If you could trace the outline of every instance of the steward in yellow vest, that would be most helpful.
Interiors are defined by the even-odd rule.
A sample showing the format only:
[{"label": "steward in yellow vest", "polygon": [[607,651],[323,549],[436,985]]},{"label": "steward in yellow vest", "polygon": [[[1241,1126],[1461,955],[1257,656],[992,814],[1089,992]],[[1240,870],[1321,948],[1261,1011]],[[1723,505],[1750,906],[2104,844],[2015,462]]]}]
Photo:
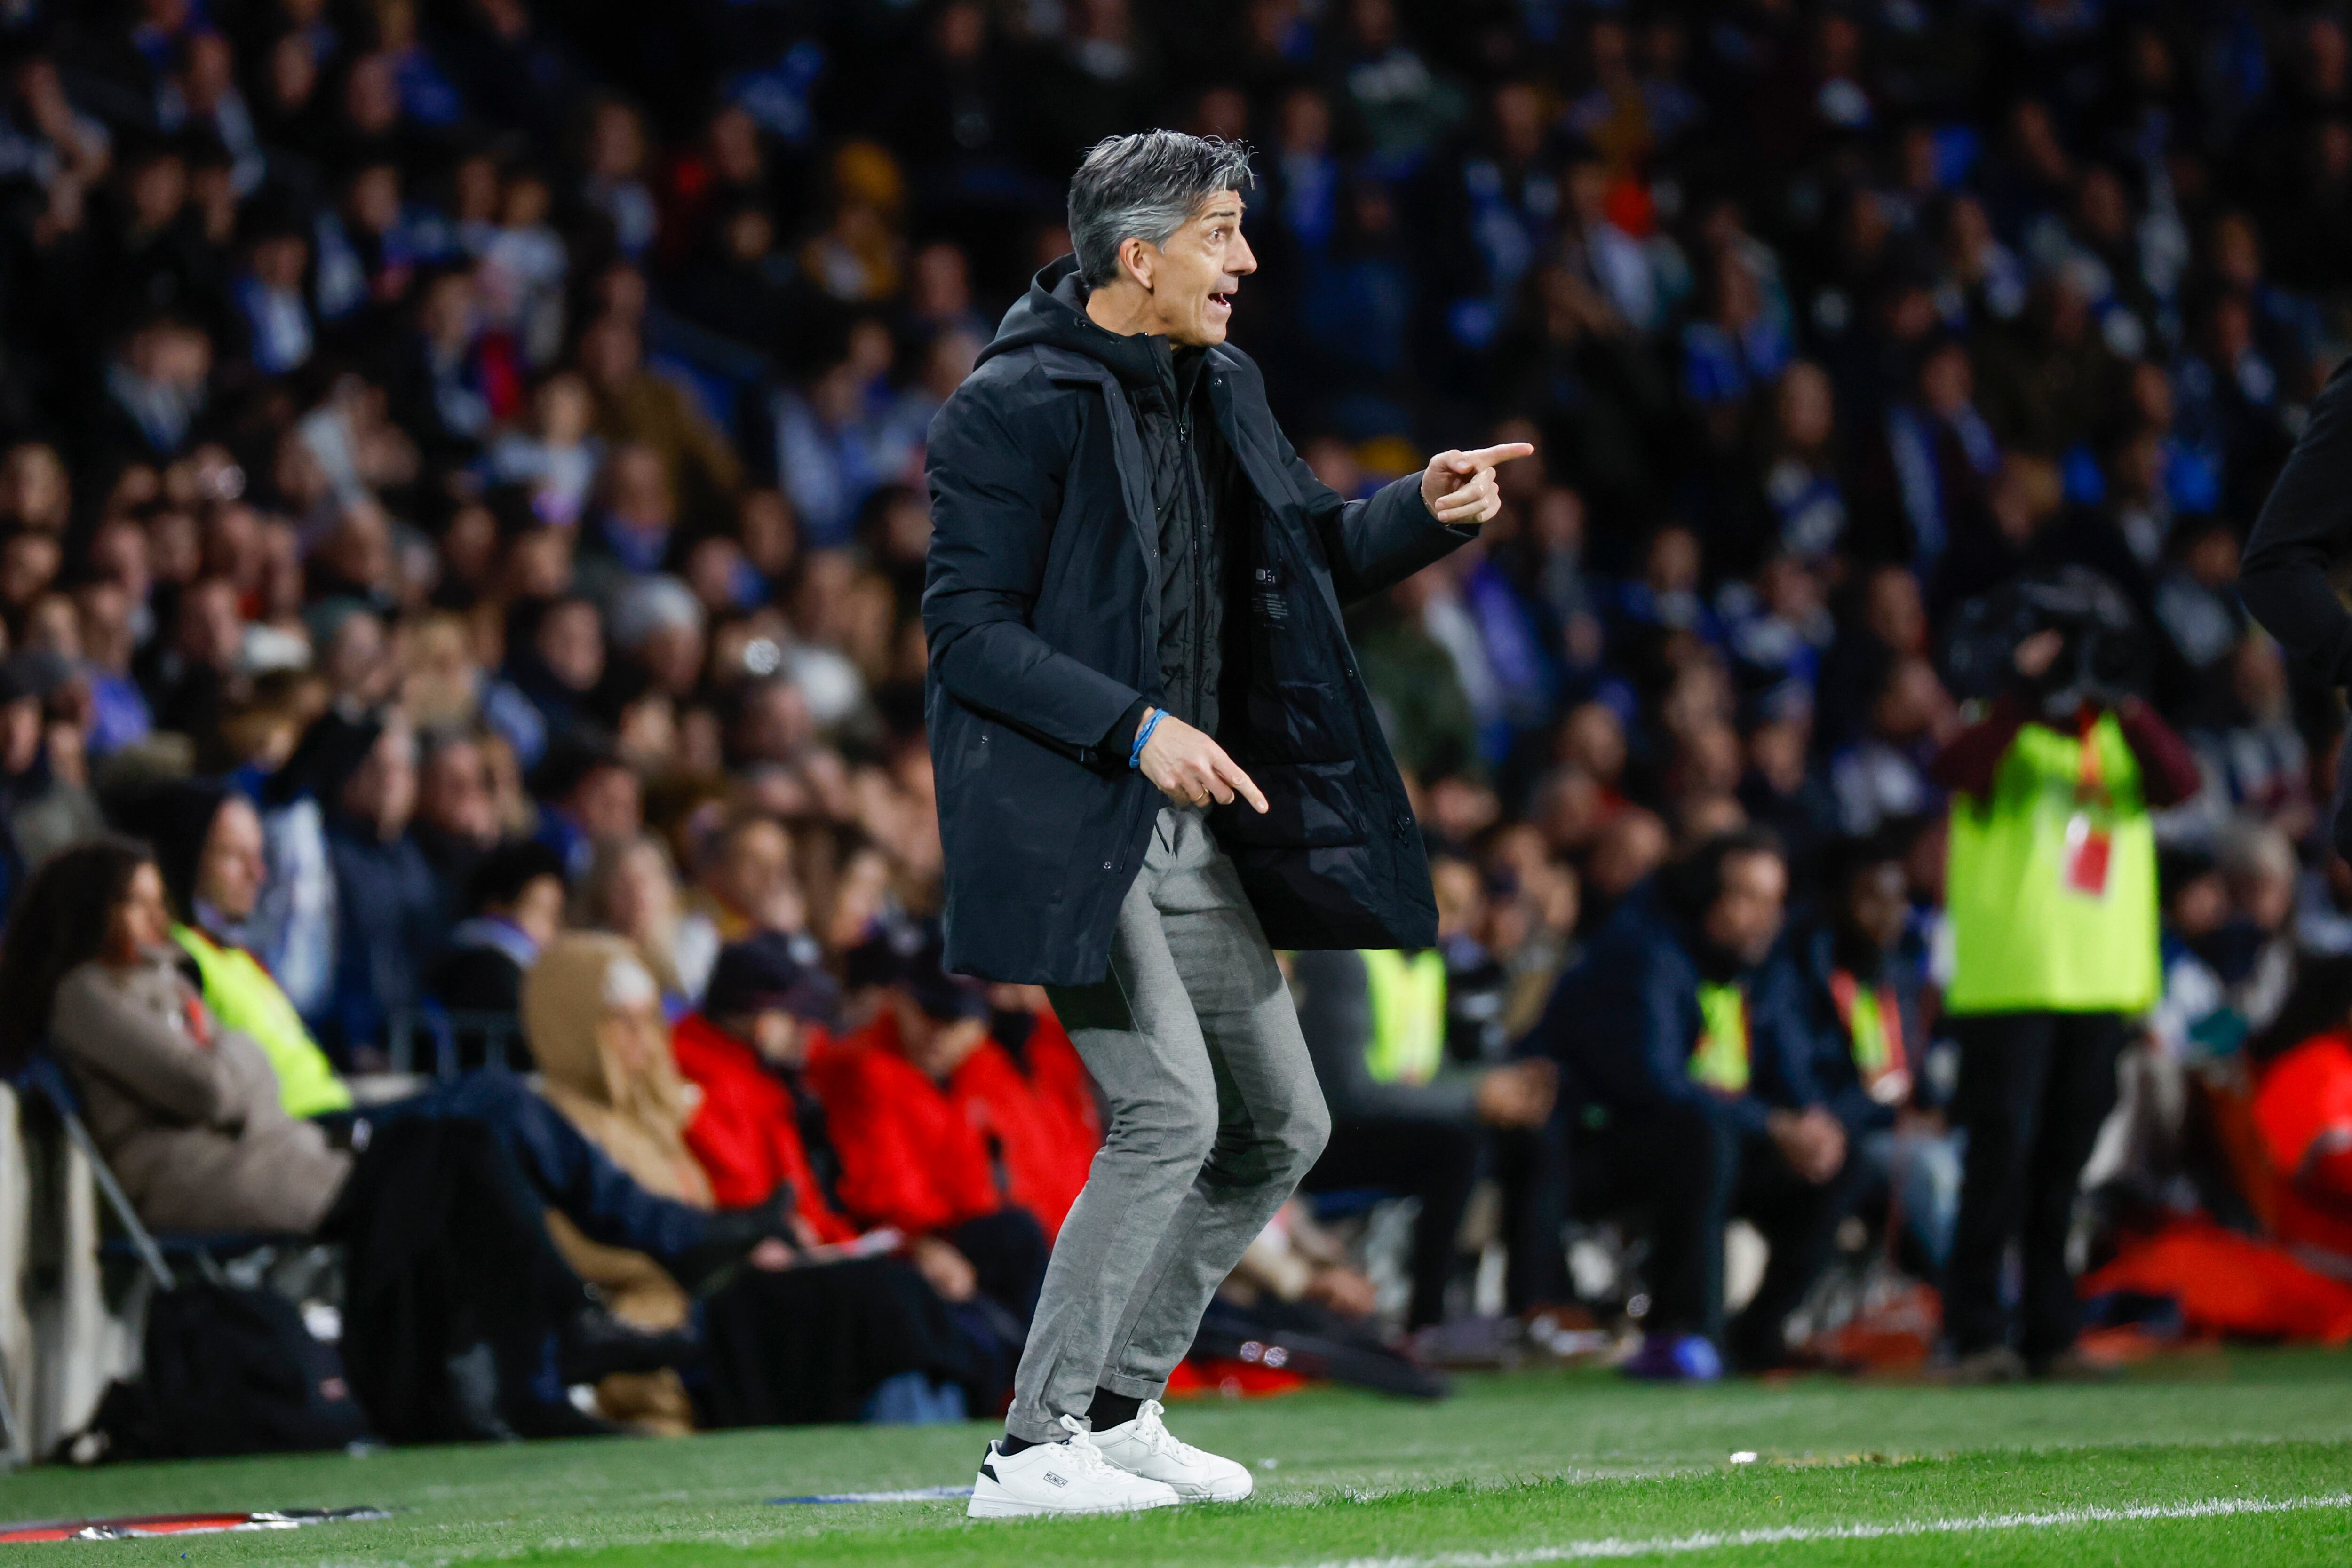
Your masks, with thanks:
[{"label": "steward in yellow vest", "polygon": [[[1408,1325],[1417,1328],[1442,1321],[1454,1245],[1490,1131],[1538,1129],[1551,1113],[1555,1071],[1549,1061],[1471,1068],[1446,1061],[1447,969],[1441,949],[1299,952],[1292,963],[1301,1027],[1333,1124],[1331,1138],[1304,1186],[1313,1192],[1368,1187],[1420,1198],[1412,1255],[1413,1291]],[[1528,1262],[1515,1258],[1514,1270],[1524,1273]]]},{"label": "steward in yellow vest", "polygon": [[247,1034],[261,1047],[278,1080],[280,1103],[289,1116],[299,1118],[352,1109],[352,1097],[278,984],[252,953],[240,946],[226,945],[194,926],[174,924],[172,936],[197,967],[205,1005],[224,1026]]},{"label": "steward in yellow vest", "polygon": [[[2151,810],[2189,799],[2202,782],[2192,754],[2145,702],[2100,684],[2097,640],[2128,632],[2128,609],[2103,580],[2071,570],[2067,577],[2035,588],[2055,607],[2047,624],[2014,648],[2010,688],[1937,756],[1930,775],[1951,794],[1946,896],[1952,962],[1945,1005],[1961,1061],[1952,1114],[1966,1136],[1965,1173],[1945,1292],[1945,1320],[1960,1380],[1981,1382],[2070,1372],[2080,1310],[2064,1257],[2079,1175],[2115,1099],[2116,1056],[2158,994],[2158,898]],[[2014,1240],[2024,1273],[2015,1323],[2002,1299],[2000,1272]]]},{"label": "steward in yellow vest", "polygon": [[248,800],[215,783],[184,782],[164,787],[146,802],[146,835],[152,841],[170,901],[183,916],[172,934],[194,967],[206,1007],[222,1025],[250,1036],[265,1053],[278,1081],[280,1103],[289,1116],[307,1117],[351,1110],[352,1098],[282,988],[256,955],[228,936],[254,919],[268,873],[265,840],[258,815]]},{"label": "steward in yellow vest", "polygon": [[[1791,966],[1769,963],[1782,924],[1789,874],[1777,838],[1759,829],[1721,835],[1626,899],[1555,990],[1530,1040],[1558,1058],[1574,1097],[1570,1188],[1580,1215],[1654,1218],[1644,1346],[1628,1368],[1635,1376],[1698,1381],[1720,1375],[1725,1363],[1762,1369],[1785,1361],[1784,1322],[1818,1273],[1845,1205],[1846,1136],[1811,1073],[1811,1043],[1790,994]],[[1737,1322],[1727,1322],[1722,1271],[1725,1227],[1735,1215],[1754,1219],[1770,1244],[1770,1264],[1759,1292]]]}]

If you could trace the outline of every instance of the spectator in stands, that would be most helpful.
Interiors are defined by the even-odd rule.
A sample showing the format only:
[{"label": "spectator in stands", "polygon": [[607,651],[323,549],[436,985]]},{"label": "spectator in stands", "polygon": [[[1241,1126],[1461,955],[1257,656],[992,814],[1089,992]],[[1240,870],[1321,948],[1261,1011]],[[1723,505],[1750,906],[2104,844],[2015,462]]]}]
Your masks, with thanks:
[{"label": "spectator in stands", "polygon": [[681,1074],[702,1092],[684,1134],[720,1203],[759,1202],[788,1186],[804,1244],[836,1243],[855,1238],[858,1228],[835,1207],[818,1166],[837,1164],[829,1138],[811,1139],[808,1129],[823,1127],[824,1112],[803,1078],[814,1039],[835,1019],[839,988],[824,970],[801,964],[782,935],[768,932],[722,948],[698,1009],[677,1021],[671,1046]]},{"label": "spectator in stands", "polygon": [[180,915],[170,934],[194,963],[205,1005],[225,1027],[241,1031],[259,1046],[278,1082],[280,1104],[289,1116],[299,1118],[351,1109],[352,1098],[286,996],[241,938],[259,904],[268,872],[261,819],[249,801],[217,784],[194,782],[170,788],[152,807],[151,831],[165,891]]},{"label": "spectator in stands", "polygon": [[950,1299],[979,1290],[1026,1322],[1045,1268],[1048,1231],[1057,1228],[1085,1175],[1064,1168],[1071,1151],[1052,1147],[1034,1149],[984,1129],[1006,1120],[991,1102],[1018,1103],[1020,1078],[988,1038],[985,987],[945,972],[938,933],[908,926],[869,939],[846,960],[846,985],[855,1001],[874,1009],[870,1021],[816,1052],[808,1073],[821,1101],[841,1164],[838,1196],[859,1222],[894,1226],[913,1239],[915,1261]]},{"label": "spectator in stands", "polygon": [[[452,1011],[513,1016],[520,1013],[522,977],[562,927],[567,894],[562,859],[542,842],[525,841],[501,846],[481,858],[470,872],[459,909],[461,916],[424,982],[426,993]],[[527,1067],[527,1057],[511,1064]]]},{"label": "spectator in stands", "polygon": [[[410,832],[445,891],[462,895],[480,861],[499,844],[502,834],[495,781],[486,741],[460,728],[428,731],[422,738],[417,803]],[[462,918],[467,911],[456,907],[454,916]]]},{"label": "spectator in stands", "polygon": [[669,493],[688,518],[698,517],[730,502],[741,481],[741,462],[724,437],[691,402],[682,389],[646,368],[637,326],[618,314],[608,314],[589,327],[580,340],[577,360],[597,400],[596,434],[611,446],[641,443],[661,458]]},{"label": "spectator in stands", "polygon": [[2340,957],[2312,965],[2295,998],[2273,1028],[2254,1037],[2248,1045],[2257,1075],[2251,1113],[2261,1142],[2267,1191],[2250,1195],[2256,1215],[2268,1214],[2274,1239],[2323,1264],[2352,1260],[2352,964]]},{"label": "spectator in stands", "polygon": [[1960,1144],[1947,1125],[1927,1064],[1928,1042],[1920,956],[1906,950],[1910,910],[1903,834],[1897,830],[1852,842],[1830,869],[1831,907],[1820,917],[1791,934],[1783,956],[1797,1009],[1812,1043],[1812,1076],[1842,1126],[1858,1168],[1854,1189],[1856,1200],[1888,1199],[1929,1279],[1938,1279],[1949,1254],[1960,1189]]},{"label": "spectator in stands", "polygon": [[[1536,1059],[1470,1070],[1446,1061],[1447,976],[1443,953],[1433,948],[1414,951],[1301,952],[1291,963],[1300,1021],[1334,1124],[1331,1138],[1303,1186],[1311,1192],[1371,1186],[1417,1197],[1408,1328],[1418,1330],[1443,1322],[1462,1219],[1482,1165],[1482,1129],[1540,1129],[1551,1116],[1557,1072],[1552,1061]],[[1531,1263],[1522,1251],[1515,1260],[1523,1275]],[[1459,935],[1440,927],[1440,941]]]},{"label": "spectator in stands", "polygon": [[[1990,712],[1957,736],[1935,759],[1936,782],[1955,793],[1947,881],[1953,958],[1944,1003],[1962,1054],[1953,1116],[1968,1138],[1964,1186],[1948,1277],[1946,1319],[1958,1379],[1981,1382],[2095,1374],[2074,1347],[2081,1315],[2065,1258],[2077,1179],[2116,1094],[2116,1064],[2132,1019],[2158,998],[2156,851],[2148,810],[2189,799],[2200,778],[2185,745],[2142,700],[2096,684],[2084,649],[2089,629],[2042,628],[2016,645],[2009,682]],[[2020,1247],[2025,1280],[2013,1326],[2000,1292],[2001,1262],[2012,1240]]]},{"label": "spectator in stands", "polygon": [[668,852],[657,836],[641,832],[607,840],[598,846],[577,892],[573,925],[614,933],[628,942],[661,988],[665,1009],[674,1020],[696,1000],[685,988],[678,968],[680,895]]},{"label": "spectator in stands", "polygon": [[[965,1370],[948,1314],[915,1270],[891,1257],[830,1263],[806,1250],[822,1243],[795,1223],[751,1251],[747,1268],[700,1304],[704,1368],[697,1400],[674,1375],[622,1373],[599,1381],[598,1406],[607,1416],[657,1429],[856,1418],[894,1377],[948,1382]],[[570,934],[551,944],[527,978],[523,1013],[532,1052],[545,1072],[549,1097],[580,1131],[649,1191],[694,1210],[712,1207],[712,1188],[685,1141],[691,1109],[669,1048],[654,981],[621,939],[600,934]],[[594,1239],[559,1217],[549,1224],[566,1259],[603,1291],[621,1318],[652,1329],[677,1330],[689,1322],[696,1278],[640,1249]],[[798,1204],[797,1196],[776,1194],[777,1207]]]},{"label": "spectator in stands", "polygon": [[593,405],[588,385],[576,371],[559,370],[543,376],[531,395],[530,428],[505,435],[490,444],[484,465],[492,482],[521,486],[528,497],[532,516],[550,526],[576,528],[585,515],[603,457],[603,446],[593,434]]},{"label": "spectator in stands", "polygon": [[80,729],[50,722],[49,708],[65,699],[76,676],[68,662],[55,652],[37,648],[21,651],[0,661],[0,900],[47,856],[102,831],[105,825],[96,801],[78,771]]},{"label": "spectator in stands", "polygon": [[[1787,1360],[1783,1323],[1822,1268],[1843,1206],[1849,1165],[1846,1134],[1811,1072],[1811,1043],[1785,986],[1763,966],[1780,933],[1788,873],[1776,841],[1753,830],[1717,837],[1625,904],[1557,988],[1529,1043],[1558,1059],[1574,1092],[1572,1197],[1580,1212],[1612,1213],[1644,1201],[1657,1206],[1646,1272],[1653,1301],[1642,1351],[1627,1368],[1634,1376],[1706,1380],[1720,1375],[1724,1360],[1742,1368],[1776,1366]],[[1771,1246],[1766,1279],[1740,1317],[1726,1324],[1723,1228],[1737,1215],[1752,1218]]]},{"label": "spectator in stands", "polygon": [[334,808],[329,817],[329,838],[339,915],[335,980],[321,1035],[345,1062],[358,1051],[385,1048],[393,1021],[419,998],[421,972],[439,943],[446,895],[407,829],[416,799],[415,741],[404,720],[397,716],[360,726],[352,736],[345,770],[322,781]]},{"label": "spectator in stands", "polygon": [[530,778],[532,790],[543,803],[537,837],[561,855],[568,876],[576,881],[585,878],[601,850],[630,841],[642,827],[642,787],[637,776],[602,732],[585,729],[558,739]]},{"label": "spectator in stands", "polygon": [[688,994],[698,994],[722,946],[764,932],[793,934],[803,929],[806,906],[794,872],[793,839],[772,817],[751,812],[732,819],[710,837],[704,848],[695,885],[686,896],[677,948],[680,983]]},{"label": "spectator in stands", "polygon": [[[144,845],[110,835],[58,856],[34,879],[0,961],[0,1051],[13,1072],[44,1045],[62,1061],[82,1094],[99,1148],[147,1224],[163,1230],[319,1234],[381,1250],[383,1204],[420,1201],[379,1179],[413,1145],[391,1128],[448,1120],[483,1127],[480,1141],[441,1145],[463,1158],[446,1176],[464,1196],[448,1212],[464,1215],[478,1285],[469,1297],[497,1370],[496,1390],[469,1390],[461,1367],[434,1367],[462,1417],[449,1437],[580,1430],[568,1407],[534,1392],[550,1338],[566,1380],[662,1365],[685,1353],[677,1339],[640,1334],[613,1322],[555,1254],[538,1216],[551,1205],[590,1236],[650,1249],[695,1281],[748,1252],[776,1228],[772,1209],[709,1216],[647,1194],[548,1116],[528,1117],[529,1094],[504,1089],[505,1135],[472,1109],[392,1119],[384,1135],[339,1148],[318,1123],[289,1116],[270,1060],[247,1034],[221,1023],[177,969],[163,879]],[[362,1357],[397,1354],[396,1347],[345,1338],[355,1381],[373,1382]]]}]

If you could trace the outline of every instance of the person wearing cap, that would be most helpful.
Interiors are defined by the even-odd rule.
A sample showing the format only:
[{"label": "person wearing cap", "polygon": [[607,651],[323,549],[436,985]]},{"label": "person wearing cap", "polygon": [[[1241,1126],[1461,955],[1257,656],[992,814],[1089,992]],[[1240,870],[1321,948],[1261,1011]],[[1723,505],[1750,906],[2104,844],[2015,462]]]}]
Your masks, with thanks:
[{"label": "person wearing cap", "polygon": [[5,841],[0,841],[1,909],[34,867],[58,851],[103,832],[103,816],[88,789],[57,774],[49,749],[47,705],[77,679],[75,671],[62,656],[47,649],[26,649],[0,661],[0,826],[5,826]]},{"label": "person wearing cap", "polygon": [[[798,1194],[775,1193],[744,1213],[775,1215],[780,1233],[748,1254],[742,1266],[696,1302],[692,1277],[627,1247],[594,1243],[564,1222],[550,1228],[577,1273],[600,1288],[621,1317],[652,1329],[696,1328],[705,1370],[689,1406],[681,1386],[666,1377],[608,1377],[598,1385],[598,1403],[610,1418],[641,1420],[660,1429],[854,1419],[884,1383],[913,1373],[930,1389],[966,1372],[950,1317],[919,1274],[902,1259],[810,1256],[826,1237],[813,1233]],[[522,1014],[552,1103],[572,1126],[648,1192],[695,1209],[714,1210],[719,1199],[686,1136],[697,1110],[670,1046],[656,982],[624,939],[575,930],[551,942],[526,978]]]},{"label": "person wearing cap", "polygon": [[824,1111],[803,1081],[813,1046],[835,1014],[838,988],[823,970],[799,963],[782,934],[764,933],[720,949],[699,1009],[680,1019],[672,1032],[672,1050],[681,1074],[701,1090],[701,1099],[685,1130],[686,1142],[708,1176],[716,1201],[728,1205],[755,1204],[788,1188],[803,1244],[837,1243],[853,1239],[860,1229],[835,1203],[817,1167],[836,1160],[824,1132]]},{"label": "person wearing cap", "polygon": [[1045,1264],[1045,1218],[1019,1206],[998,1179],[998,1152],[953,1092],[968,1074],[988,1074],[988,1054],[1018,1078],[988,1037],[986,988],[944,970],[937,933],[902,926],[861,944],[845,959],[846,983],[856,999],[875,1009],[867,1024],[814,1052],[809,1070],[840,1159],[839,1197],[852,1214],[869,1224],[890,1224],[913,1238],[912,1257],[944,1294],[954,1300],[977,1289],[1027,1321]]}]

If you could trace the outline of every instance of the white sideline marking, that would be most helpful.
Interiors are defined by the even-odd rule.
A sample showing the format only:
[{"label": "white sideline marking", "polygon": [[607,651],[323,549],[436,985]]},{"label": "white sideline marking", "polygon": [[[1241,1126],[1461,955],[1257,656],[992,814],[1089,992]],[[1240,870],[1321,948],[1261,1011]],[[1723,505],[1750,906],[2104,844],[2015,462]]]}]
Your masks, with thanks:
[{"label": "white sideline marking", "polygon": [[2079,1508],[2046,1511],[1816,1527],[1790,1526],[1642,1539],[1598,1538],[1513,1551],[1336,1559],[1318,1564],[1315,1568],[1514,1568],[1517,1565],[1682,1554],[1769,1545],[1981,1533],[2004,1531],[2064,1529],[2104,1523],[2181,1521],[2352,1508],[2352,1492],[2290,1499],[2211,1499],[2184,1503]]}]

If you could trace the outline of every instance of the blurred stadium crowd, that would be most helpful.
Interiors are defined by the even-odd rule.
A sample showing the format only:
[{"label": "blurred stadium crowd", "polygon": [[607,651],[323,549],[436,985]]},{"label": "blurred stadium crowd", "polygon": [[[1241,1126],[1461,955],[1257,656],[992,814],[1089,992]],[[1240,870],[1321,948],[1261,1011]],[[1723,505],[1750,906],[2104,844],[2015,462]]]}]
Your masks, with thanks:
[{"label": "blurred stadium crowd", "polygon": [[[2250,623],[2234,591],[2241,542],[2352,330],[2352,34],[2333,8],[2043,0],[1579,5],[1561,0],[0,0],[0,901],[110,825],[152,841],[186,947],[250,953],[324,1060],[271,1051],[295,1116],[340,1111],[336,1075],[532,1063],[523,976],[567,928],[617,936],[681,1019],[740,945],[730,1019],[802,1017],[780,1116],[832,1121],[848,1161],[692,1176],[665,1197],[757,1206],[793,1176],[803,1249],[888,1224],[920,1240],[1010,1207],[1051,1234],[1096,1129],[1041,997],[927,969],[940,861],[923,726],[924,431],[1034,271],[1066,251],[1062,183],[1093,140],[1159,123],[1250,141],[1259,173],[1234,330],[1315,473],[1357,496],[1449,444],[1533,441],[1484,538],[1355,613],[1349,629],[1418,806],[1444,921],[1437,956],[1300,957],[1299,994],[1339,1118],[1410,1124],[1381,1188],[1423,1199],[1405,1317],[1442,1355],[1445,1321],[1563,1302],[1674,1309],[1660,1375],[1705,1375],[1683,1337],[1773,1364],[1779,1329],[1725,1327],[1722,1228],[1743,1210],[1774,1240],[1762,1310],[1798,1308],[1854,1215],[1926,1281],[1970,1246],[1956,1120],[1948,905],[2005,894],[1945,886],[1953,794],[1985,798],[2021,722],[2114,713],[2162,875],[2111,891],[2164,923],[2147,996],[2103,1000],[2124,1065],[2086,1223],[2061,1154],[2018,1157],[1974,1245],[2082,1230],[2097,1262],[2133,1228],[2199,1211],[2261,1231],[2327,1127],[2277,1133],[2258,1114],[2263,1063],[2343,1022],[2352,873],[2315,831],[2342,705]],[[1690,1082],[1741,1110],[1723,1170],[1667,1216],[1591,1230],[1664,1183],[1634,1149],[1659,1014],[1591,977],[1681,941],[1694,955]],[[1302,1208],[1233,1294],[1357,1321],[1379,1295]],[[977,1236],[916,1260],[941,1299],[1022,1304],[1028,1243]],[[953,1198],[915,1192],[939,1124],[1007,1116]],[[625,1095],[608,1055],[578,1092],[687,1128],[698,1104],[667,1065]],[[241,911],[205,894],[247,831],[226,797],[250,800],[257,868]],[[2027,1355],[2047,1371],[2074,1332],[2026,1280]],[[922,1114],[985,1041],[1008,1079]],[[1512,1259],[1506,1288],[1455,1249],[1464,1212]],[[2042,628],[2104,653],[2038,663],[2016,649]],[[2081,1163],[2109,1097],[2096,1082],[2075,1096]],[[856,1040],[897,1068],[819,1066]],[[1738,1071],[1700,1061],[1737,1031]]]}]

